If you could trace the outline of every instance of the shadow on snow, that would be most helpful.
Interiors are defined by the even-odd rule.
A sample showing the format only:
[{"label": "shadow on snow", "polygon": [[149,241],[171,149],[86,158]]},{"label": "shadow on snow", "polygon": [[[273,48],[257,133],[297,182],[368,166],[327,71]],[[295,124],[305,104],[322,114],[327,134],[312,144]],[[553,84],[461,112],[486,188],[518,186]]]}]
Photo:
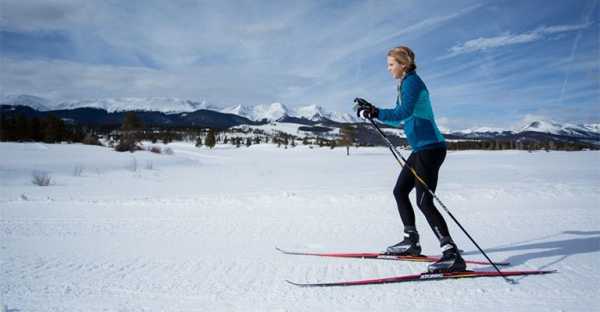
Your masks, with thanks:
[{"label": "shadow on snow", "polygon": [[[532,240],[513,243],[505,247],[500,247],[485,249],[483,250],[493,259],[490,254],[495,252],[514,251],[522,251],[523,253],[511,256],[504,260],[508,261],[513,265],[519,265],[527,263],[529,260],[553,257],[559,257],[537,269],[544,269],[562,261],[568,257],[573,255],[591,253],[600,251],[600,231],[565,231],[560,233]],[[534,242],[540,240],[562,235],[575,235],[579,237],[541,242]],[[463,255],[473,255],[480,254],[478,250],[463,252]]]}]

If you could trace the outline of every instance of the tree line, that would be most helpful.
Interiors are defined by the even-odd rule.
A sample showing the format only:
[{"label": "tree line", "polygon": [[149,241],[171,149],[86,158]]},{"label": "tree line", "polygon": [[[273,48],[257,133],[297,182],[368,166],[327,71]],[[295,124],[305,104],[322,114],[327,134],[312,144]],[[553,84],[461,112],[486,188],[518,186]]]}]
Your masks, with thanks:
[{"label": "tree line", "polygon": [[2,114],[0,117],[0,141],[8,141],[25,142],[29,141],[50,143],[69,142],[76,142],[96,145],[100,145],[98,138],[92,130],[87,127],[79,125],[65,123],[65,121],[51,114],[48,115],[44,118],[35,117],[29,118],[21,114],[19,114],[13,117]]},{"label": "tree line", "polygon": [[[212,148],[218,144],[230,144],[237,147],[259,144],[273,144],[283,148],[294,147],[300,144],[304,145],[334,148],[340,146],[345,147],[348,155],[351,147],[372,146],[384,146],[385,142],[374,130],[364,125],[345,124],[340,127],[339,134],[327,135],[330,131],[323,132],[319,127],[316,134],[311,127],[300,128],[299,135],[294,135],[283,132],[268,133],[261,129],[244,127],[221,130],[201,128],[147,128],[139,117],[133,112],[127,112],[120,128],[104,129],[99,127],[83,126],[67,122],[51,114],[43,118],[39,117],[29,118],[21,114],[14,116],[2,115],[0,121],[0,141],[13,141],[22,142],[31,141],[51,143],[62,142],[74,142],[101,145],[98,137],[102,136],[107,139],[108,145],[119,151],[136,151],[142,148],[140,142],[146,140],[155,143],[159,141],[167,144],[173,141],[193,141],[198,147],[205,146]],[[598,150],[599,146],[594,144],[576,141],[547,139],[543,140],[519,137],[510,139],[447,140],[448,150],[549,150],[574,151],[588,149]],[[385,133],[395,146],[408,147],[406,140],[393,133]]]},{"label": "tree line", "polygon": [[548,151],[553,150],[566,151],[595,150],[600,149],[600,147],[596,145],[588,143],[572,141],[564,141],[548,139],[546,140],[536,140],[521,138],[511,140],[492,140],[494,139],[478,140],[450,141],[447,144],[449,150],[528,150],[526,151],[543,150]]}]

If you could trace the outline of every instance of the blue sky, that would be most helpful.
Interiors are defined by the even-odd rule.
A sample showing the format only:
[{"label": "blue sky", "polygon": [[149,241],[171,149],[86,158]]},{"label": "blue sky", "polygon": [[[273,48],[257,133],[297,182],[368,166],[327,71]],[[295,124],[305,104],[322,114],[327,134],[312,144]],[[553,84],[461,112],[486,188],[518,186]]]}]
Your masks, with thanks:
[{"label": "blue sky", "polygon": [[559,1],[135,1],[24,1],[2,0],[0,4],[0,95],[29,94],[56,100],[133,96],[165,96],[207,101],[221,106],[266,104],[277,102],[293,107],[315,104],[332,111],[350,112],[353,97],[363,97],[382,107],[393,107],[396,92],[395,83],[386,70],[386,52],[394,46],[407,45],[416,52],[418,72],[429,88],[438,122],[444,127],[455,129],[479,126],[509,127],[540,118],[579,123],[600,122],[600,8],[597,0]]}]

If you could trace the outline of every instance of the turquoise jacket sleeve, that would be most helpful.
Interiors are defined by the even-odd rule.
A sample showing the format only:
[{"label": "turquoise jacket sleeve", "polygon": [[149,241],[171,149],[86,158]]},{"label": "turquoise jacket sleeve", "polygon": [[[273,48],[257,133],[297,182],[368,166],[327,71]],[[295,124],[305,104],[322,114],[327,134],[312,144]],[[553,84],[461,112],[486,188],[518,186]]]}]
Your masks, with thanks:
[{"label": "turquoise jacket sleeve", "polygon": [[378,119],[383,122],[390,125],[395,126],[399,125],[404,120],[410,117],[414,113],[415,106],[419,99],[419,95],[423,87],[415,77],[414,75],[407,76],[402,83],[401,91],[399,96],[397,99],[395,108],[389,109],[379,109],[379,114]]}]

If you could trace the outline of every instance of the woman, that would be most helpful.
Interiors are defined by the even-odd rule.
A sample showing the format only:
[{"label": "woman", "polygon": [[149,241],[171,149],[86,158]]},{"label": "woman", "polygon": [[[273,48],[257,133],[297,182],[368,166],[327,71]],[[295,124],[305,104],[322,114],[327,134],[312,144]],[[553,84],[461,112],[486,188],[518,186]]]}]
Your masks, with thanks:
[{"label": "woman", "polygon": [[439,240],[443,256],[439,261],[429,265],[429,272],[443,272],[464,271],[466,266],[455,243],[450,236],[446,222],[434,204],[432,196],[424,185],[415,178],[409,167],[414,168],[419,177],[424,180],[427,185],[434,192],[436,188],[439,170],[445,158],[447,147],[444,139],[436,125],[433,114],[427,88],[416,72],[415,56],[412,50],[407,47],[401,46],[390,50],[387,55],[387,67],[392,76],[399,81],[397,102],[394,109],[379,109],[363,99],[357,97],[357,115],[362,118],[371,119],[376,118],[387,125],[398,126],[404,122],[404,129],[407,139],[413,150],[409,157],[398,178],[393,192],[404,227],[404,239],[400,242],[387,248],[387,253],[395,255],[421,255],[421,249],[418,232],[415,226],[415,214],[408,195],[416,187],[416,202]]}]

